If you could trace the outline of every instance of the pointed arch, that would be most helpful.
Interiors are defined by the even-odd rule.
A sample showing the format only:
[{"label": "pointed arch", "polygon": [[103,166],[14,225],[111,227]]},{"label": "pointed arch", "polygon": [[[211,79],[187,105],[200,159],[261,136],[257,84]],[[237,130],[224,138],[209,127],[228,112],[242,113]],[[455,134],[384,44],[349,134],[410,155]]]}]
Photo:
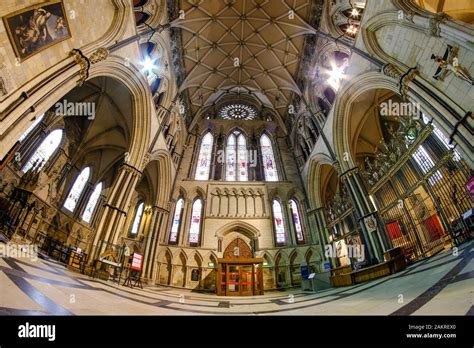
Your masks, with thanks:
[{"label": "pointed arch", "polygon": [[300,210],[300,206],[299,201],[295,198],[291,198],[289,201],[290,210],[293,223],[293,228],[294,226],[296,240],[298,244],[301,244],[305,242],[303,227],[303,224],[301,219]]},{"label": "pointed arch", "polygon": [[287,241],[285,223],[282,204],[278,199],[273,199],[272,204],[272,209],[274,226],[275,240],[275,246],[281,246],[285,245]]},{"label": "pointed arch", "polygon": [[188,241],[191,246],[196,246],[200,244],[202,228],[203,216],[203,200],[199,197],[194,200],[192,207],[191,215],[191,219],[188,236]]},{"label": "pointed arch", "polygon": [[170,234],[168,243],[172,244],[176,244],[178,241],[179,234],[184,210],[184,198],[180,197],[177,201],[175,207],[173,218]]},{"label": "pointed arch", "polygon": [[89,223],[90,222],[98,201],[103,188],[103,183],[99,182],[95,187],[93,192],[90,197],[87,204],[82,216],[82,218],[85,222]]},{"label": "pointed arch", "polygon": [[85,167],[78,176],[75,181],[64,203],[63,207],[73,213],[79,200],[82,195],[90,176],[90,167]]},{"label": "pointed arch", "polygon": [[46,163],[62,142],[64,133],[62,129],[57,129],[49,133],[47,137],[42,141],[40,145],[36,150],[22,169],[23,172],[26,172],[34,166],[37,165],[37,170],[41,170]]},{"label": "pointed arch", "polygon": [[136,208],[135,215],[130,231],[130,235],[137,235],[139,231],[139,229],[141,222],[144,210],[144,203],[143,201],[139,201]]},{"label": "pointed arch", "polygon": [[260,138],[260,145],[262,157],[262,161],[264,170],[265,178],[266,181],[278,181],[279,179],[274,152],[272,141],[269,136],[265,133],[263,133]]},{"label": "pointed arch", "polygon": [[200,148],[195,177],[195,180],[209,180],[210,170],[212,159],[212,151],[214,142],[214,138],[211,132],[207,132],[202,139],[201,143]]}]

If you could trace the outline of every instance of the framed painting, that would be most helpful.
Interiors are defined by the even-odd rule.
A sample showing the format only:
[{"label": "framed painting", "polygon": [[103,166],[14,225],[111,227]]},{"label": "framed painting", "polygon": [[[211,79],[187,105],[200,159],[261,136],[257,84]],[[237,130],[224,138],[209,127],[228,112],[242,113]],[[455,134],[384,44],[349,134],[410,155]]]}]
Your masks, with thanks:
[{"label": "framed painting", "polygon": [[40,52],[54,45],[71,37],[69,25],[62,0],[54,0],[35,5],[9,14],[3,17],[3,22],[16,55],[19,60],[23,61]]}]

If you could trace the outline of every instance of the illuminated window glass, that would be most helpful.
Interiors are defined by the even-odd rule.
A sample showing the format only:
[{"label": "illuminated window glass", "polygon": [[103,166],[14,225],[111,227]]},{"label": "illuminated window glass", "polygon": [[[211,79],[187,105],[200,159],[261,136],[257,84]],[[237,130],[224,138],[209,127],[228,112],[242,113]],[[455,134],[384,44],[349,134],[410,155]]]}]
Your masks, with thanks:
[{"label": "illuminated window glass", "polygon": [[229,104],[223,107],[219,111],[219,117],[226,120],[254,120],[257,116],[257,110],[253,107],[249,105],[242,104],[238,104],[232,103],[234,104]]},{"label": "illuminated window glass", "polygon": [[40,123],[44,116],[44,114],[43,114],[37,118],[31,125],[23,134],[18,140],[21,142],[29,135],[36,126]]},{"label": "illuminated window glass", "polygon": [[240,131],[235,131],[227,137],[226,154],[226,181],[248,181],[248,163],[247,144],[245,135]]},{"label": "illuminated window glass", "polygon": [[144,209],[144,204],[142,201],[138,206],[136,211],[135,216],[130,233],[134,235],[135,235],[138,233]]},{"label": "illuminated window glass", "polygon": [[265,134],[261,136],[260,141],[264,171],[265,175],[265,181],[278,181],[278,175],[276,167],[275,159],[270,138]]},{"label": "illuminated window glass", "polygon": [[273,214],[275,229],[276,243],[279,245],[285,244],[286,240],[284,223],[282,209],[281,205],[277,200],[273,200]]},{"label": "illuminated window glass", "polygon": [[298,242],[304,242],[304,236],[303,232],[297,203],[296,204],[295,200],[290,200],[290,206],[291,212],[296,234],[296,238]]},{"label": "illuminated window glass", "polygon": [[[453,146],[449,144],[449,140],[444,134],[437,126],[432,123],[433,131],[434,133],[447,149],[451,149],[454,147]],[[461,160],[461,156],[458,150],[454,149],[454,159],[455,161],[459,161]],[[423,119],[424,123],[428,123],[429,119],[423,113]]]},{"label": "illuminated window glass", "polygon": [[226,180],[229,181],[235,181],[236,179],[236,168],[235,170],[237,158],[236,157],[236,138],[234,134],[232,134],[228,137],[227,141],[226,152]]},{"label": "illuminated window glass", "polygon": [[58,147],[62,139],[63,131],[59,129],[51,132],[43,141],[22,169],[23,172],[27,172],[37,162],[42,164],[38,168],[41,169],[45,164]]},{"label": "illuminated window glass", "polygon": [[[424,174],[425,174],[430,171],[431,168],[435,165],[433,161],[427,152],[421,144],[413,154],[413,157],[421,169]],[[430,184],[434,184],[442,178],[442,174],[439,170],[434,173],[434,174],[430,176],[429,180]]]},{"label": "illuminated window glass", "polygon": [[84,212],[82,218],[85,222],[89,223],[96,206],[99,198],[102,191],[102,183],[98,183],[100,184],[97,184],[92,194],[89,199]]},{"label": "illuminated window glass", "polygon": [[73,212],[86,185],[89,178],[90,172],[90,167],[84,168],[75,181],[70,191],[64,204],[64,207],[69,211]]},{"label": "illuminated window glass", "polygon": [[239,181],[247,181],[248,179],[248,157],[247,146],[246,137],[242,134],[241,133],[238,137],[238,176]]},{"label": "illuminated window glass", "polygon": [[199,241],[201,225],[202,203],[201,199],[197,199],[194,203],[192,209],[191,223],[189,233],[189,243],[192,244],[197,244]]},{"label": "illuminated window glass", "polygon": [[176,204],[175,210],[172,227],[171,226],[171,231],[169,241],[172,243],[176,243],[177,241],[179,230],[181,218],[182,211],[184,203],[184,199],[179,199]]},{"label": "illuminated window glass", "polygon": [[207,133],[204,137],[202,141],[199,155],[198,160],[195,178],[195,180],[209,180],[210,169],[212,156],[213,137],[211,133]]}]

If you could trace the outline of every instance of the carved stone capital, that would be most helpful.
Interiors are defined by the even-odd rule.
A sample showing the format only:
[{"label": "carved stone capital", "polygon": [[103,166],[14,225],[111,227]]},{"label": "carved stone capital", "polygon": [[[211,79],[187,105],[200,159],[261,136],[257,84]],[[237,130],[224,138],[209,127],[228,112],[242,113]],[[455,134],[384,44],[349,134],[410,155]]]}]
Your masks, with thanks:
[{"label": "carved stone capital", "polygon": [[105,48],[98,48],[89,58],[91,64],[95,64],[106,59],[108,59],[107,58],[109,54],[109,50]]},{"label": "carved stone capital", "polygon": [[89,75],[90,62],[86,56],[79,50],[78,49],[74,49],[70,52],[70,56],[72,56],[77,64],[80,66],[79,79],[77,82],[77,86],[82,86],[87,79]]},{"label": "carved stone capital", "polygon": [[440,33],[441,29],[440,28],[440,24],[444,22],[449,17],[444,13],[440,13],[431,17],[429,21],[429,31],[431,35],[436,37],[440,37]]},{"label": "carved stone capital", "polygon": [[400,79],[402,75],[401,71],[396,67],[393,65],[389,63],[383,66],[382,71],[384,75],[397,79]]},{"label": "carved stone capital", "polygon": [[408,86],[415,78],[418,73],[418,69],[417,68],[413,68],[403,75],[400,81],[400,94],[401,94],[403,98],[408,99]]}]

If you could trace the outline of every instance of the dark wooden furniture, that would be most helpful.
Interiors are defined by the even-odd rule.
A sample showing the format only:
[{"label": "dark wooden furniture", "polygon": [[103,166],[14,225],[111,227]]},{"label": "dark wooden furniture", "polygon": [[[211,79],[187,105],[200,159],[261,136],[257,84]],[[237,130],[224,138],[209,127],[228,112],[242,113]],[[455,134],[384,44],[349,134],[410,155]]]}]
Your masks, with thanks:
[{"label": "dark wooden furniture", "polygon": [[397,247],[384,253],[385,262],[384,262],[354,271],[350,265],[337,268],[331,270],[331,286],[336,287],[348,286],[357,284],[374,279],[375,279],[396,273],[406,268],[406,261],[405,256],[401,247]]}]

